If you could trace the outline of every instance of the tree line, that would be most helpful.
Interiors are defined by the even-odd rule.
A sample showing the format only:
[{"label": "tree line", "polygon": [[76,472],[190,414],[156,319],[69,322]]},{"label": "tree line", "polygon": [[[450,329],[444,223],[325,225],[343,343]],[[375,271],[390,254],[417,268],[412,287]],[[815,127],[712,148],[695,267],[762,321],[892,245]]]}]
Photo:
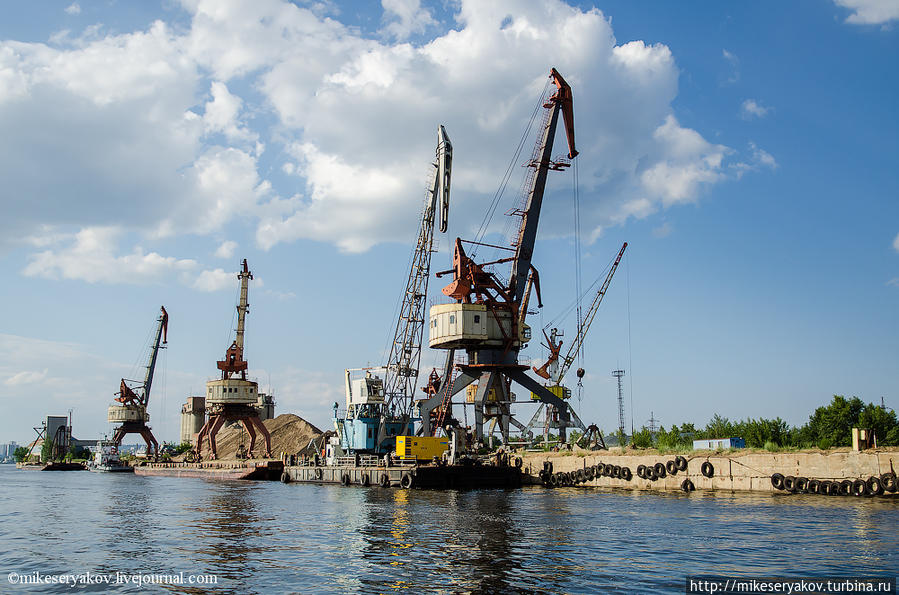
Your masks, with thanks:
[{"label": "tree line", "polygon": [[842,395],[834,395],[832,401],[827,405],[819,407],[810,415],[808,422],[799,427],[791,426],[781,419],[751,418],[741,421],[732,421],[716,413],[703,429],[695,427],[693,423],[673,424],[667,431],[663,425],[655,434],[644,426],[631,437],[630,442],[634,447],[669,449],[690,449],[694,439],[705,439],[738,437],[744,439],[747,447],[774,450],[782,448],[818,448],[822,449],[851,446],[851,428],[865,428],[874,432],[878,446],[899,446],[899,421],[893,409],[864,402],[857,397],[846,398]]}]

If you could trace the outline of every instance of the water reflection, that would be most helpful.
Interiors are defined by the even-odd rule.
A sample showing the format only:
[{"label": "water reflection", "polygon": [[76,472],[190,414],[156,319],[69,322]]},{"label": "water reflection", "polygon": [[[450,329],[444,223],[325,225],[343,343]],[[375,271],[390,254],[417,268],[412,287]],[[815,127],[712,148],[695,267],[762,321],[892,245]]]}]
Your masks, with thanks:
[{"label": "water reflection", "polygon": [[[216,574],[220,580],[214,592],[251,593],[288,592],[558,592],[683,592],[683,577],[689,574],[809,575],[880,574],[899,569],[899,499],[865,499],[739,494],[664,494],[581,488],[460,491],[434,491],[160,478],[113,478],[90,474],[32,474],[0,476],[0,499],[8,508],[3,514],[1,566],[8,571],[176,572]],[[173,592],[192,592],[186,587],[169,587]]]}]

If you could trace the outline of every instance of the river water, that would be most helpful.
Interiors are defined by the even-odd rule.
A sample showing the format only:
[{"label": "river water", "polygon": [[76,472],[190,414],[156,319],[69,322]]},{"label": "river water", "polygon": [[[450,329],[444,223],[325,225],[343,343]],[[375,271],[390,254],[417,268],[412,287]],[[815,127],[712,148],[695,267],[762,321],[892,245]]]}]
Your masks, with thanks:
[{"label": "river water", "polygon": [[[667,494],[582,488],[452,491],[431,491],[149,477],[117,474],[24,471],[0,464],[0,593],[160,592],[301,593],[353,592],[596,593],[684,592],[686,575],[797,576],[895,576],[899,570],[899,502],[895,499],[829,497],[811,495],[716,493]],[[113,576],[110,585],[10,584],[10,572],[22,576],[89,573]],[[137,585],[114,577],[179,573],[216,576],[215,586]]]}]

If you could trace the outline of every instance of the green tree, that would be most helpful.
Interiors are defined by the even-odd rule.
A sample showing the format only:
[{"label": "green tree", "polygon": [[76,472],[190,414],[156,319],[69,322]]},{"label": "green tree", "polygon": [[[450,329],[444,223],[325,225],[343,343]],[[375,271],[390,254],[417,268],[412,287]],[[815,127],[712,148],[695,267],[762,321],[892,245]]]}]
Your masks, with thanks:
[{"label": "green tree", "polygon": [[646,426],[643,426],[640,431],[634,432],[632,439],[632,444],[639,448],[647,448],[651,447],[653,443],[652,436],[649,430]]},{"label": "green tree", "polygon": [[53,440],[49,439],[44,439],[41,450],[41,462],[47,462],[51,461],[53,453],[54,447]]},{"label": "green tree", "polygon": [[28,455],[29,451],[26,447],[20,446],[15,449],[14,454],[14,458],[16,462],[23,462]]},{"label": "green tree", "polygon": [[814,445],[824,449],[832,447],[847,446],[851,445],[851,428],[858,427],[860,415],[865,406],[857,396],[847,400],[843,395],[834,395],[833,399],[829,405],[818,407],[810,417],[809,421],[800,432],[800,437],[803,444]]},{"label": "green tree", "polygon": [[875,434],[878,445],[892,446],[896,446],[899,438],[899,423],[895,411],[888,411],[886,408],[869,403],[863,407],[859,414],[858,423],[858,427],[872,430]]},{"label": "green tree", "polygon": [[727,417],[723,417],[716,413],[706,426],[706,430],[707,438],[726,438],[731,437],[734,433],[734,427]]}]

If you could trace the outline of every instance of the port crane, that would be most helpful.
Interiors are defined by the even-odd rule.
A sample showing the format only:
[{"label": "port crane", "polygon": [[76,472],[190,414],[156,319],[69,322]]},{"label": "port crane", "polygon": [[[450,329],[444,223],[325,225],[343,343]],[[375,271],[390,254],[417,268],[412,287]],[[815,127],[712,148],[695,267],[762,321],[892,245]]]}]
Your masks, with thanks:
[{"label": "port crane", "polygon": [[167,343],[168,315],[164,305],[156,322],[155,338],[151,347],[149,359],[143,381],[121,379],[120,388],[115,399],[119,404],[110,406],[107,413],[108,422],[121,424],[114,430],[112,442],[116,449],[120,447],[125,436],[130,433],[140,434],[146,443],[148,457],[151,453],[154,458],[158,456],[158,443],[148,425],[149,420],[148,407],[159,349],[164,349]]},{"label": "port crane", "polygon": [[[456,238],[452,269],[436,273],[437,277],[452,275],[452,281],[442,291],[456,303],[435,305],[430,309],[429,346],[437,349],[464,350],[467,362],[454,365],[460,373],[451,381],[449,360],[444,374],[443,403],[448,405],[454,395],[477,381],[477,387],[472,396],[475,414],[474,436],[479,442],[484,440],[483,424],[487,419],[499,423],[503,441],[508,443],[509,424],[526,429],[511,416],[511,383],[515,382],[532,392],[538,401],[558,408],[561,439],[571,422],[571,411],[567,403],[527,374],[528,366],[518,363],[519,350],[530,340],[530,329],[525,322],[528,296],[532,287],[539,293],[539,278],[532,263],[539,220],[548,172],[566,169],[578,153],[575,147],[573,97],[571,87],[554,67],[548,76],[557,89],[545,104],[542,135],[538,138],[532,159],[528,163],[527,197],[523,208],[514,211],[521,219],[516,240],[508,250],[513,255],[489,262],[478,263],[466,254],[463,243],[479,244]],[[552,158],[553,143],[560,113],[564,122],[569,150],[566,158]],[[488,268],[511,262],[511,273],[507,283]]]},{"label": "port crane", "polygon": [[[365,452],[379,454],[392,451],[395,445],[396,436],[412,433],[414,398],[418,376],[425,319],[424,315],[432,255],[434,251],[434,235],[435,223],[441,233],[447,232],[453,148],[444,126],[440,124],[437,131],[436,159],[432,164],[417,240],[389,353],[383,379],[378,378],[371,367],[345,370],[346,414],[340,417],[335,403],[335,421],[341,448],[348,452]],[[353,378],[352,372],[364,372],[363,377]]]},{"label": "port crane", "polygon": [[[533,367],[533,371],[539,376],[550,381],[548,388],[556,394],[570,396],[570,390],[560,384],[582,348],[584,341],[628,245],[625,241],[615,259],[604,281],[597,292],[588,310],[579,324],[576,334],[566,354],[560,358],[562,343],[561,339],[562,333],[558,328],[552,328],[548,335],[544,329],[544,336],[547,341],[547,347],[550,351],[550,356],[540,368]],[[529,431],[539,423],[545,410],[544,440],[547,440],[549,429],[556,424],[556,413],[551,407],[542,404],[527,425]],[[585,372],[580,367],[576,372],[579,386]]]},{"label": "port crane", "polygon": [[208,419],[197,435],[194,447],[197,459],[201,459],[204,440],[208,439],[211,459],[217,458],[215,436],[226,422],[240,422],[246,430],[250,439],[247,456],[252,458],[256,439],[256,429],[262,435],[265,443],[265,457],[271,457],[271,438],[259,415],[257,404],[261,402],[257,382],[246,379],[248,363],[244,358],[244,340],[246,316],[249,310],[248,297],[248,284],[253,278],[246,259],[242,260],[242,269],[238,274],[240,285],[240,295],[237,307],[238,321],[235,339],[226,351],[224,360],[217,361],[217,367],[221,372],[221,379],[207,381],[206,407],[208,414]]}]

